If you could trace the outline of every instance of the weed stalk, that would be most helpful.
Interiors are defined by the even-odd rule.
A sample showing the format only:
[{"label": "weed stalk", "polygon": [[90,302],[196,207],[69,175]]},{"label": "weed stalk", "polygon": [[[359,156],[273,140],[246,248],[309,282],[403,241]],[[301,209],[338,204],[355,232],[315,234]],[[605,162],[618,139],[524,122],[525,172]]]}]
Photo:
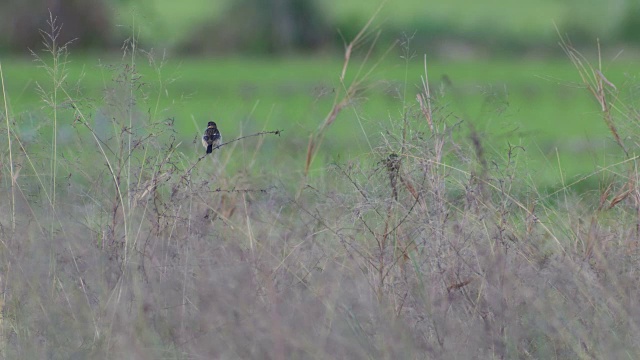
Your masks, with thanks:
[{"label": "weed stalk", "polygon": [[2,65],[0,61],[0,79],[2,88],[2,92],[4,105],[4,113],[7,131],[7,139],[9,158],[9,162],[11,182],[11,230],[12,234],[15,233],[16,227],[15,199],[15,194],[17,182],[17,178],[14,172],[14,168],[12,147],[11,134],[11,130],[7,100],[7,96],[5,88],[4,77]]}]

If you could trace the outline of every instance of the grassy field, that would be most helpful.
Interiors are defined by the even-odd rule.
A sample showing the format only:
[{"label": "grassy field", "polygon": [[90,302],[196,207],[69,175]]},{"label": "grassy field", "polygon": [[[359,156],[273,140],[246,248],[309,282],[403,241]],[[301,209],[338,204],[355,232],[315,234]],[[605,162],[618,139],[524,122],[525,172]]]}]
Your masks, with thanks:
[{"label": "grassy field", "polygon": [[[343,63],[337,59],[168,59],[165,64],[138,51],[137,57],[98,59],[94,56],[72,57],[66,62],[1,59],[4,84],[0,165],[0,308],[0,353],[2,358],[254,359],[290,359],[555,358],[559,359],[634,358],[640,357],[639,326],[640,193],[635,150],[638,143],[636,86],[632,64],[606,60],[601,73],[587,71],[613,122],[607,126],[595,97],[576,82],[581,78],[568,60],[505,60],[429,63],[429,92],[420,83],[425,70],[420,56],[406,61],[392,54],[366,77],[357,75],[362,59],[352,58],[344,82],[338,81]],[[216,120],[226,140],[255,134],[214,150],[213,156],[204,156],[199,137],[207,120]],[[619,134],[628,155],[619,150],[613,133]],[[322,125],[332,108],[337,116]],[[319,150],[315,159],[309,149],[310,142]]]},{"label": "grassy field", "polygon": [[[437,103],[467,131],[472,128],[481,133],[490,148],[498,154],[504,154],[509,144],[525,146],[532,168],[538,168],[536,182],[542,187],[553,186],[561,180],[560,171],[569,179],[588,174],[613,160],[605,155],[606,150],[615,152],[615,145],[601,116],[598,105],[582,87],[577,72],[567,60],[506,60],[428,63],[430,82],[437,95]],[[265,60],[236,58],[186,59],[168,59],[161,67],[158,58],[154,64],[139,58],[135,67],[142,77],[138,110],[150,113],[155,119],[170,118],[175,120],[176,135],[182,143],[180,150],[188,153],[201,150],[195,140],[208,120],[217,121],[226,139],[266,129],[284,129],[286,136],[276,143],[266,145],[266,154],[278,153],[294,171],[302,169],[309,136],[321,123],[333,104],[335,91],[345,87],[338,79],[342,64],[339,59],[314,59],[306,58]],[[424,71],[423,59],[418,56],[406,61],[395,55],[391,55],[373,70],[362,91],[340,115],[328,134],[327,142],[323,146],[320,167],[339,158],[346,159],[369,153],[385,131],[396,129],[405,112],[417,112],[416,97]],[[37,89],[38,83],[45,89],[51,86],[47,72],[29,60],[10,59],[3,61],[8,99],[14,116],[20,119],[19,128],[27,136],[42,124],[42,113],[34,110],[45,106]],[[100,101],[109,89],[115,88],[119,59],[98,60],[94,57],[71,57],[67,65],[67,85],[80,96],[90,101]],[[633,62],[613,61],[606,68],[607,78],[624,89],[631,86]],[[60,132],[71,132],[72,119],[66,118],[60,122]],[[356,60],[347,75],[354,75],[360,65]],[[268,163],[270,155],[261,155]],[[366,63],[365,70],[374,64]]]}]

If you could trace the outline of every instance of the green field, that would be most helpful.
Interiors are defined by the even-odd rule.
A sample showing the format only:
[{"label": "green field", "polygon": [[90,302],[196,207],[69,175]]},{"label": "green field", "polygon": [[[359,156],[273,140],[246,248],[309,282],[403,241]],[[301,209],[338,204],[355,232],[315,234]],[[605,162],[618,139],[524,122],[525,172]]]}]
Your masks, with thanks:
[{"label": "green field", "polygon": [[[595,101],[579,82],[579,76],[568,60],[513,59],[496,59],[489,61],[429,62],[428,70],[435,103],[466,131],[472,128],[481,133],[487,147],[497,156],[503,156],[509,144],[524,146],[527,158],[538,177],[535,181],[540,187],[555,186],[560,180],[560,168],[568,179],[588,174],[616,160],[616,148]],[[150,64],[144,56],[135,60],[136,69],[142,76],[143,85],[138,88],[137,109],[156,119],[175,118],[177,136],[182,142],[180,150],[189,153],[202,150],[192,143],[208,120],[217,121],[226,139],[266,129],[284,129],[283,137],[275,141],[267,141],[262,156],[268,163],[275,152],[296,170],[302,169],[309,135],[319,126],[331,108],[335,91],[344,88],[339,79],[342,61],[334,58],[248,59],[244,58],[168,59],[162,66]],[[339,116],[322,147],[320,167],[337,159],[355,158],[372,151],[385,131],[397,131],[405,110],[412,114],[413,121],[418,121],[416,97],[425,68],[420,55],[406,61],[393,53],[375,68],[366,82],[363,91]],[[47,123],[48,115],[37,89],[37,83],[47,90],[52,86],[47,72],[28,59],[6,59],[2,62],[10,109],[25,135]],[[66,85],[74,95],[99,106],[107,91],[119,88],[116,82],[122,60],[118,58],[99,59],[87,56],[68,58]],[[609,61],[605,66],[606,77],[623,91],[632,86],[633,61]],[[367,70],[375,63],[353,60],[345,85],[362,64]],[[61,132],[70,132],[71,118],[60,121]]]}]

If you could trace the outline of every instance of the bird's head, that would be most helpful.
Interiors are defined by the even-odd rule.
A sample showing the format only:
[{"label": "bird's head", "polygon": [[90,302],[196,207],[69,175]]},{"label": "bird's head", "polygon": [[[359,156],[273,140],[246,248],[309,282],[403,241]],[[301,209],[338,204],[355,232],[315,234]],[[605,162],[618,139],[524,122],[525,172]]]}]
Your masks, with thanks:
[{"label": "bird's head", "polygon": [[212,128],[216,128],[217,126],[215,122],[211,121],[209,122],[208,123],[208,127]]}]

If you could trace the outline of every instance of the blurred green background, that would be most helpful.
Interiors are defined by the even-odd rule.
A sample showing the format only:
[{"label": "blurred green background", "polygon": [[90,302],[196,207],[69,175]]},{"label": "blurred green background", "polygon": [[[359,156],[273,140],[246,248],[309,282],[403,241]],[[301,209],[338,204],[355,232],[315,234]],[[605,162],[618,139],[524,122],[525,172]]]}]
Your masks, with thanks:
[{"label": "blurred green background", "polygon": [[4,0],[0,6],[0,47],[4,50],[23,52],[26,46],[34,46],[41,41],[37,30],[45,28],[49,10],[64,24],[62,40],[74,39],[77,47],[98,49],[119,48],[123,40],[131,35],[131,25],[136,22],[136,33],[143,46],[173,50],[180,54],[277,53],[305,50],[312,52],[342,47],[342,36],[348,39],[360,29],[383,2],[377,23],[385,38],[396,38],[403,33],[414,34],[421,46],[429,45],[429,52],[444,55],[455,46],[468,47],[467,54],[488,56],[496,51],[507,53],[540,53],[555,52],[556,33],[553,24],[571,35],[573,41],[591,43],[597,37],[609,43],[637,43],[640,29],[640,3],[633,0],[538,0],[523,2],[450,0],[446,2],[407,0],[381,2],[361,0],[342,1],[336,0],[188,0],[180,2],[165,0]]},{"label": "blurred green background", "polygon": [[[135,18],[140,41],[145,46],[200,54],[204,53],[221,54],[232,52],[277,52],[306,49],[310,51],[338,47],[342,44],[338,31],[348,38],[362,27],[381,4],[377,1],[301,0],[188,0],[180,2],[165,0],[5,0],[0,6],[2,17],[0,43],[4,50],[24,51],[24,47],[39,43],[38,29],[45,28],[49,9],[64,24],[63,39],[76,39],[77,46],[101,49],[110,46],[116,48],[131,34],[131,26]],[[553,51],[556,35],[553,23],[572,36],[573,41],[590,42],[596,37],[609,42],[637,43],[640,26],[640,3],[632,0],[539,0],[524,2],[450,0],[446,2],[411,0],[387,1],[383,6],[378,19],[385,38],[395,38],[401,33],[414,34],[422,43],[437,46],[429,52],[444,52],[452,43],[463,44],[479,53],[490,51],[519,52],[542,50]]]},{"label": "blurred green background", "polygon": [[378,10],[365,45],[357,49],[348,75],[352,76],[364,62],[364,56],[378,29],[380,34],[366,69],[380,61],[367,82],[367,90],[341,113],[323,145],[321,167],[328,162],[369,153],[389,129],[396,129],[405,112],[415,110],[415,97],[424,74],[424,55],[428,58],[429,78],[438,95],[437,102],[464,125],[478,130],[497,153],[504,153],[509,144],[524,145],[540,182],[549,185],[582,176],[618,160],[616,148],[599,113],[599,106],[580,85],[580,78],[557,44],[559,39],[556,28],[590,59],[596,63],[596,39],[600,39],[603,51],[603,72],[622,91],[634,88],[640,40],[640,2],[629,0],[540,0],[524,2],[450,0],[446,2],[407,0],[380,2],[361,0],[249,0],[227,1],[188,0],[179,2],[166,0],[11,0],[0,3],[0,52],[11,113],[26,140],[46,117],[46,109],[37,89],[52,83],[49,75],[34,62],[30,49],[47,61],[40,30],[48,31],[49,10],[62,26],[58,40],[62,44],[69,42],[66,82],[79,98],[99,99],[117,76],[108,65],[127,61],[121,46],[136,37],[139,60],[134,62],[146,85],[137,106],[155,117],[175,118],[184,151],[200,151],[197,139],[204,123],[215,118],[227,139],[262,129],[284,129],[282,140],[264,143],[266,153],[278,152],[279,158],[303,168],[308,137],[321,123],[333,104],[334,92],[344,87],[339,80],[345,46]]}]

